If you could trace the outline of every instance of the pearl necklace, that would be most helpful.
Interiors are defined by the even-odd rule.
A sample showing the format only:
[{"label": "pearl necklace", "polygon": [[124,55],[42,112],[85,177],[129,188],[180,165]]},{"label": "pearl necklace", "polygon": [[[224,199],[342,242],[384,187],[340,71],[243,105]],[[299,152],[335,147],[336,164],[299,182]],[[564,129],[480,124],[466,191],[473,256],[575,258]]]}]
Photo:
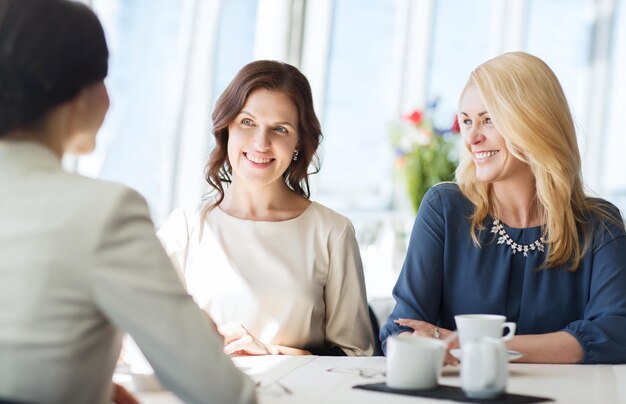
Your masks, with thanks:
[{"label": "pearl necklace", "polygon": [[519,252],[522,252],[524,257],[528,256],[529,251],[535,251],[544,252],[545,248],[544,246],[546,242],[545,238],[547,234],[547,227],[545,227],[540,238],[536,240],[532,243],[527,245],[522,244],[518,244],[512,240],[504,228],[504,227],[499,219],[493,215],[494,221],[490,232],[499,236],[498,239],[497,244],[505,244],[510,247],[514,255]]}]

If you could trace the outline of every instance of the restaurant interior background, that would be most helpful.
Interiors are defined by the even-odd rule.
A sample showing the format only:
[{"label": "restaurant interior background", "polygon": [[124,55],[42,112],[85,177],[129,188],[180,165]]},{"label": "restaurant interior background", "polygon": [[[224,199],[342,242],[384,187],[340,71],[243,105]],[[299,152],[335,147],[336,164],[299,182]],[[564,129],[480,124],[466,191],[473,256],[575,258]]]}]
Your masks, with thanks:
[{"label": "restaurant interior background", "polygon": [[458,96],[471,70],[487,59],[505,51],[524,50],[543,58],[559,76],[574,113],[584,164],[584,178],[590,192],[609,199],[626,212],[626,139],[624,132],[626,96],[626,0],[82,0],[91,5],[103,21],[111,52],[110,71],[107,81],[112,104],[93,155],[64,161],[67,167],[89,176],[123,182],[140,191],[148,201],[157,227],[175,207],[193,207],[207,191],[203,170],[212,144],[210,117],[213,103],[240,67],[256,59],[276,59],[298,66],[310,80],[323,130],[322,170],[312,178],[312,198],[349,217],[355,225],[365,267],[369,299],[388,299],[402,262],[414,215],[401,180],[397,179],[397,161],[389,130],[413,109],[428,110],[436,127],[452,123]]}]

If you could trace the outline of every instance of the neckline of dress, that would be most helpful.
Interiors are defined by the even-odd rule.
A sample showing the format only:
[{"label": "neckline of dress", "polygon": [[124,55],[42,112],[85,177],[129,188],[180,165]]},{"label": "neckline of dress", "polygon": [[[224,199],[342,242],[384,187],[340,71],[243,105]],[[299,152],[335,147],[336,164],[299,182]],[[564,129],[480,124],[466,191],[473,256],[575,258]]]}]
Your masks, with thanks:
[{"label": "neckline of dress", "polygon": [[516,231],[537,230],[541,231],[542,227],[544,227],[544,225],[540,225],[527,227],[514,227],[510,226],[500,219],[495,216],[494,214],[489,214],[490,222],[495,222],[493,221],[498,220],[500,224],[501,224],[507,229],[513,230]]},{"label": "neckline of dress", "polygon": [[312,206],[317,202],[311,201],[310,200],[310,204],[298,215],[292,218],[281,220],[272,221],[268,220],[263,220],[245,219],[234,216],[229,214],[221,209],[219,205],[215,209],[222,215],[230,219],[235,221],[257,223],[266,223],[270,224],[283,223],[293,222],[299,220],[306,215],[308,211],[312,210]]}]

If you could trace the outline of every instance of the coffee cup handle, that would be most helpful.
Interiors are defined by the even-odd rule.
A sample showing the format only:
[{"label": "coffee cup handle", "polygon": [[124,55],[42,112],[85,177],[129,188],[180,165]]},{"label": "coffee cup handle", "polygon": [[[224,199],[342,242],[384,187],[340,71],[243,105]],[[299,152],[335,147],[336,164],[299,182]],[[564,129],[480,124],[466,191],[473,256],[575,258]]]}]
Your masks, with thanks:
[{"label": "coffee cup handle", "polygon": [[502,325],[503,332],[506,327],[508,329],[508,333],[506,334],[502,337],[502,341],[508,341],[512,339],[515,334],[516,330],[516,323],[512,322],[507,322]]}]

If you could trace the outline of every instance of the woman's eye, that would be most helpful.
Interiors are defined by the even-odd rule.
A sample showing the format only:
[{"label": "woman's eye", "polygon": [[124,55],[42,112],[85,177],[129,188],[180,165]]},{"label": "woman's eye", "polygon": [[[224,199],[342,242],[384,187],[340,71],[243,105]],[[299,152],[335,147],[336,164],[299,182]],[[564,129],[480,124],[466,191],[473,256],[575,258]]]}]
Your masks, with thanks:
[{"label": "woman's eye", "polygon": [[274,130],[279,133],[283,134],[287,134],[288,132],[288,131],[285,127],[281,126],[279,126],[274,129]]},{"label": "woman's eye", "polygon": [[484,121],[485,124],[492,124],[492,122],[491,118],[487,117],[486,117]]},{"label": "woman's eye", "polygon": [[251,119],[245,118],[241,120],[241,123],[244,125],[249,126],[253,125],[253,123]]},{"label": "woman's eye", "polygon": [[471,126],[472,122],[470,119],[465,119],[463,120],[462,121],[463,125],[467,126]]}]

